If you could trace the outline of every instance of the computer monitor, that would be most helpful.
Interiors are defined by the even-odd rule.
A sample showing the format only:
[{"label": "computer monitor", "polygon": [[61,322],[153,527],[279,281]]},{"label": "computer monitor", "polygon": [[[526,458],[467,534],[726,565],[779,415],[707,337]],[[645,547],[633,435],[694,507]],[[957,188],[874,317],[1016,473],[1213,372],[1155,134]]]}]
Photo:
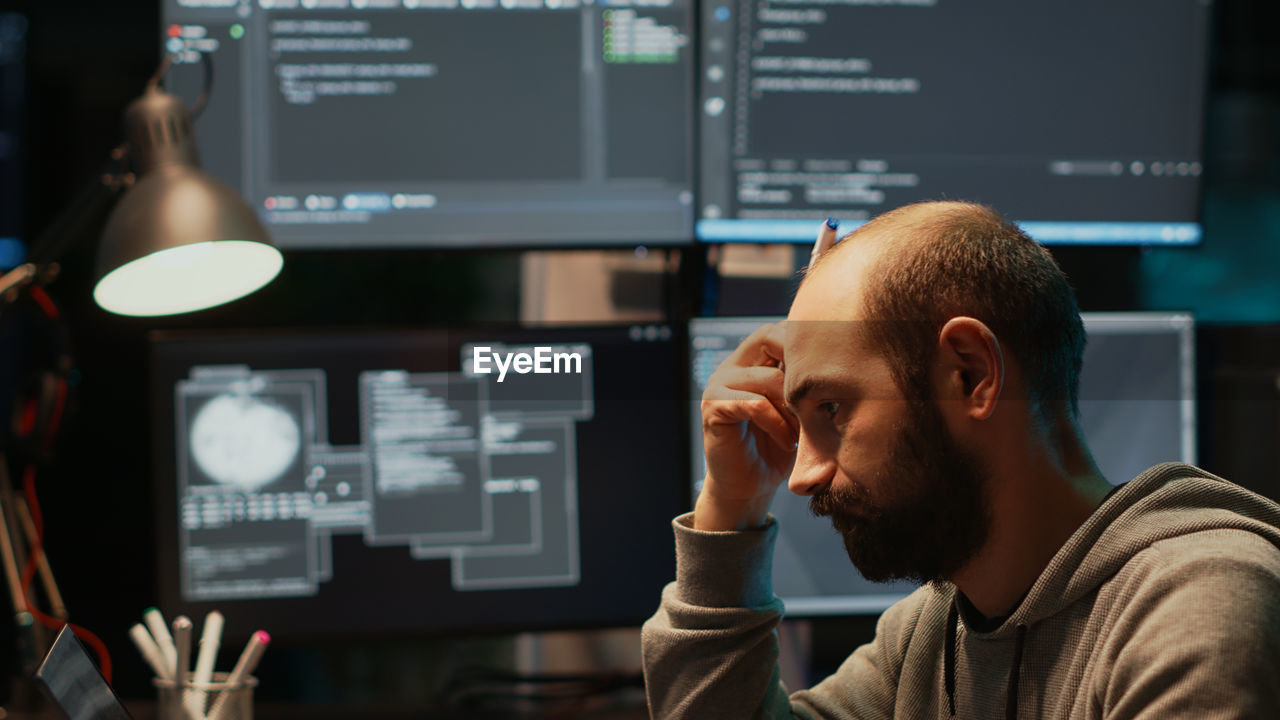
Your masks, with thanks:
[{"label": "computer monitor", "polygon": [[401,633],[445,633],[639,625],[675,571],[669,520],[689,506],[680,387],[682,343],[666,325],[599,328],[419,330],[158,334],[151,343],[160,607],[170,616],[221,610],[229,626],[247,634],[260,628],[284,638]]},{"label": "computer monitor", "polygon": [[161,1],[163,46],[185,60],[170,72],[169,87],[193,103],[203,84],[200,54],[208,54],[215,68],[212,97],[194,127],[204,168],[241,191],[282,249],[669,245],[693,241],[693,0],[257,0],[242,2]]},{"label": "computer monitor", "polygon": [[951,199],[987,203],[1019,223],[1036,239],[1047,244],[1193,244],[1201,240],[1197,198],[1203,166],[1201,149],[1211,4],[1202,0],[1140,0],[1136,2],[979,0],[958,3],[921,0],[830,2],[823,0],[706,0],[701,9],[700,167],[697,236],[703,241],[813,241],[819,220],[834,215],[848,231],[879,212],[920,200]]},{"label": "computer monitor", "polygon": [[[1102,473],[1112,484],[1124,483],[1152,465],[1166,461],[1196,462],[1194,324],[1191,315],[1164,313],[1082,313],[1087,334],[1079,398],[1080,420],[1087,442]],[[879,613],[916,587],[910,582],[870,583],[857,574],[829,521],[809,514],[807,499],[779,489],[770,510],[780,521],[774,560],[774,590],[785,603],[789,617]],[[784,318],[699,318],[691,322],[689,338],[691,350],[691,384],[696,399],[705,388],[710,374],[735,347],[761,324]],[[699,485],[705,473],[697,402],[691,408],[692,476]]]}]

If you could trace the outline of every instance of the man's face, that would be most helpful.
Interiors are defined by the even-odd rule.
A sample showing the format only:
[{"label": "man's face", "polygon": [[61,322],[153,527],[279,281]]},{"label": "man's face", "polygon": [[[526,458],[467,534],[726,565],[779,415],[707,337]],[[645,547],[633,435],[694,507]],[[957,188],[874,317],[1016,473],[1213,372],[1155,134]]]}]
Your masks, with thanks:
[{"label": "man's face", "polygon": [[989,521],[984,475],[978,461],[955,444],[934,402],[927,400],[920,409],[911,411],[906,422],[899,425],[887,451],[865,482],[843,477],[818,490],[810,499],[810,509],[815,515],[829,517],[834,528],[839,532],[852,563],[869,580],[879,582],[902,578],[926,583],[949,578],[974,556],[986,540]]},{"label": "man's face", "polygon": [[[983,469],[979,460],[958,446],[948,429],[926,378],[909,389],[909,399],[897,385],[886,358],[868,342],[864,321],[857,316],[858,298],[848,298],[848,273],[820,273],[806,282],[796,299],[786,327],[784,398],[801,425],[796,465],[789,484],[793,492],[810,496],[813,513],[829,517],[842,537],[851,561],[868,580],[881,581],[898,578],[932,581],[950,577],[975,555],[986,540],[990,517]],[[833,287],[832,277],[847,281]],[[830,320],[843,313],[849,320]]]}]

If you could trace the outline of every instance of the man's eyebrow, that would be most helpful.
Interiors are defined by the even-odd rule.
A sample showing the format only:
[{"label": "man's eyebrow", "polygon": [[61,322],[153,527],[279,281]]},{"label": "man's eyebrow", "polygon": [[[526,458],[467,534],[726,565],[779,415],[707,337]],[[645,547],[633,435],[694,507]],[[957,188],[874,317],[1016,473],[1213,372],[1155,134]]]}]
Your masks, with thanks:
[{"label": "man's eyebrow", "polygon": [[800,379],[788,392],[784,400],[785,405],[796,415],[798,412],[798,407],[805,397],[818,388],[832,386],[831,382],[811,376]]},{"label": "man's eyebrow", "polygon": [[798,406],[808,396],[816,392],[827,392],[837,396],[843,397],[856,394],[856,390],[859,386],[857,381],[848,381],[835,377],[811,376],[802,377],[786,394],[784,398],[784,405],[794,414],[798,414]]}]

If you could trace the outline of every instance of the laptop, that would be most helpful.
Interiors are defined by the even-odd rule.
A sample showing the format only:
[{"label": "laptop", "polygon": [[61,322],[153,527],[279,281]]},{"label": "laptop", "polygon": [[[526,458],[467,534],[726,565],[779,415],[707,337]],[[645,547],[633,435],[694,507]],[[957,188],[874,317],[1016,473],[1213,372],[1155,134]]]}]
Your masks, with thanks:
[{"label": "laptop", "polygon": [[63,626],[35,674],[36,681],[50,701],[61,710],[67,720],[133,720],[96,666],[86,650],[69,626]]}]

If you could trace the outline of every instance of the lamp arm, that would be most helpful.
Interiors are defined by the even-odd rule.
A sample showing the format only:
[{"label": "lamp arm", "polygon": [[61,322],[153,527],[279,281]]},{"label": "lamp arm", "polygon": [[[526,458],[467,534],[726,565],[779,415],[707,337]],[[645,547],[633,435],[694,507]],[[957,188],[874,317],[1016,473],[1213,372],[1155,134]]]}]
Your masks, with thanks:
[{"label": "lamp arm", "polygon": [[97,234],[122,193],[123,188],[132,183],[132,175],[124,171],[125,145],[114,149],[106,166],[96,179],[85,186],[60,213],[35,241],[25,263],[0,276],[0,308],[16,300],[19,289],[33,283],[44,284],[52,280],[57,271],[57,262],[75,245]]},{"label": "lamp arm", "polygon": [[74,243],[82,240],[84,236],[100,229],[103,222],[119,197],[124,187],[132,183],[132,177],[123,171],[125,149],[122,145],[113,151],[107,166],[94,180],[83,187],[47,229],[39,236],[28,256],[29,262],[39,266],[46,266],[61,259]]},{"label": "lamp arm", "polygon": [[8,304],[11,290],[25,286],[33,280],[39,269],[32,263],[25,263],[0,276],[0,304]]}]

